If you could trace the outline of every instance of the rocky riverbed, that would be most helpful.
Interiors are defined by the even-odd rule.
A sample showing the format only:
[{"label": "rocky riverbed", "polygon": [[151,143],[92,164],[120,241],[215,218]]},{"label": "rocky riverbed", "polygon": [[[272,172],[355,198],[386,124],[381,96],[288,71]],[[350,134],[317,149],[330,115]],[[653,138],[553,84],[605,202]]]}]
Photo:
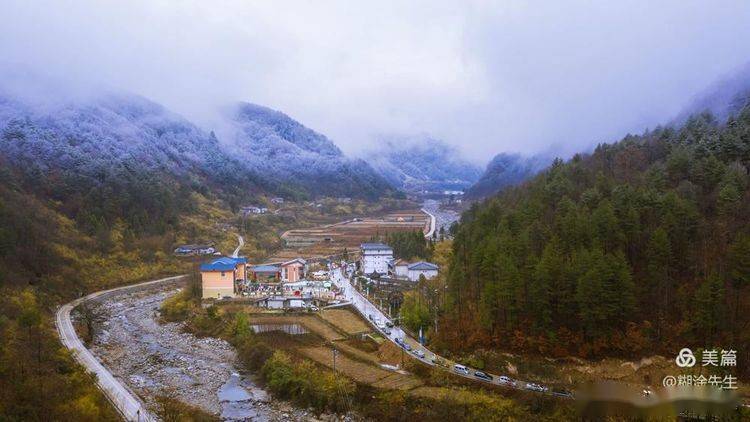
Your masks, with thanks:
[{"label": "rocky riverbed", "polygon": [[89,347],[92,352],[119,379],[146,402],[149,407],[154,407],[154,397],[161,394],[168,394],[181,401],[198,407],[225,420],[249,420],[270,421],[293,420],[339,420],[335,415],[324,415],[318,418],[310,412],[292,407],[288,403],[275,400],[254,382],[252,376],[242,374],[236,364],[236,356],[232,347],[225,341],[213,338],[198,338],[183,331],[180,323],[159,324],[158,319],[158,309],[163,300],[177,291],[172,287],[168,289],[152,289],[122,294],[91,305],[95,318],[93,339]]},{"label": "rocky riverbed", "polygon": [[441,203],[436,200],[429,199],[424,201],[422,207],[436,217],[436,230],[438,233],[442,227],[446,234],[452,224],[460,219],[460,214],[452,209],[446,208],[442,208],[440,204]]}]

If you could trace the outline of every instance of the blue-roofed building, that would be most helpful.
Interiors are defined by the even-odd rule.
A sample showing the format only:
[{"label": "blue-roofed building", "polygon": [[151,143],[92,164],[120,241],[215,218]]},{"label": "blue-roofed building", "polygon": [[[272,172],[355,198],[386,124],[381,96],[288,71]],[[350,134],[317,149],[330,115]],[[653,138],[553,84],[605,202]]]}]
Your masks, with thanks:
[{"label": "blue-roofed building", "polygon": [[408,279],[411,281],[418,281],[422,275],[427,279],[433,278],[437,276],[440,268],[436,265],[428,262],[421,261],[414,263],[410,264],[407,268],[408,272]]},{"label": "blue-roofed building", "polygon": [[281,266],[274,264],[264,264],[262,265],[253,266],[249,269],[251,280],[258,282],[280,282],[281,278]]},{"label": "blue-roofed building", "polygon": [[205,263],[200,266],[202,281],[202,297],[206,299],[210,298],[219,299],[227,297],[235,297],[247,281],[246,272],[247,259],[244,257],[223,257]]}]

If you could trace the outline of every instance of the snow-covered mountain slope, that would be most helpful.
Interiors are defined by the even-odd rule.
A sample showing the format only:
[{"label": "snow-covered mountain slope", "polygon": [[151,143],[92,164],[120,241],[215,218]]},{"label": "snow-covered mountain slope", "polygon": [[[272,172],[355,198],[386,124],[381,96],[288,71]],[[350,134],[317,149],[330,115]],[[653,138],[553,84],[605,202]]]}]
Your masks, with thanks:
[{"label": "snow-covered mountain slope", "polygon": [[313,196],[340,196],[359,197],[372,199],[385,195],[395,193],[395,189],[364,161],[347,158],[332,141],[282,113],[265,107],[247,103],[241,103],[230,112],[229,119],[231,127],[230,144],[232,150],[248,168],[266,177]]},{"label": "snow-covered mountain slope", "polygon": [[216,187],[258,188],[259,179],[245,169],[240,161],[226,154],[213,134],[200,129],[183,118],[144,98],[130,95],[105,95],[86,100],[34,103],[0,94],[0,152],[8,162],[30,173],[57,171],[95,185],[107,177],[127,172],[132,173],[143,172],[180,180],[212,184]]},{"label": "snow-covered mountain slope", "polygon": [[394,186],[407,191],[423,191],[464,190],[478,180],[482,172],[480,167],[463,159],[457,149],[441,141],[427,137],[391,138],[383,141],[378,149],[367,154],[369,163]]},{"label": "snow-covered mountain slope", "polygon": [[518,184],[533,176],[548,166],[551,161],[548,157],[541,155],[526,157],[516,154],[501,153],[495,156],[492,161],[488,164],[484,173],[478,181],[466,191],[466,197],[472,199],[477,199],[493,195],[497,193],[507,186]]},{"label": "snow-covered mountain slope", "polygon": [[147,99],[130,94],[111,94],[75,99],[63,98],[23,99],[0,90],[0,158],[32,178],[37,173],[57,172],[81,186],[99,187],[105,179],[124,178],[127,174],[137,177],[153,177],[187,186],[199,186],[203,191],[230,192],[237,200],[260,193],[288,196],[348,196],[372,199],[395,193],[394,189],[368,165],[360,160],[349,159],[326,137],[307,128],[283,114],[260,106],[243,103],[232,117],[233,136],[229,139],[217,139],[214,133],[200,128],[186,119]]}]

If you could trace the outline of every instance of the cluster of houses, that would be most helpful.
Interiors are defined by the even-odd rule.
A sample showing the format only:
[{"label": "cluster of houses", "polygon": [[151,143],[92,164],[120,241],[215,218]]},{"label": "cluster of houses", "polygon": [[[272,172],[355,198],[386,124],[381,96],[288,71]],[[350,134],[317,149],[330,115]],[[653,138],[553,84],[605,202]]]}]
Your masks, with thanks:
[{"label": "cluster of houses", "polygon": [[314,297],[321,299],[329,298],[333,300],[334,295],[331,291],[332,284],[325,277],[321,278],[320,272],[310,272],[307,261],[301,258],[297,258],[283,262],[254,265],[249,265],[246,257],[222,257],[200,265],[202,284],[202,299],[221,299],[254,296],[262,297],[257,301],[257,305],[276,309],[280,303],[283,308],[309,307]]},{"label": "cluster of houses", "polygon": [[268,212],[268,208],[264,207],[254,206],[244,206],[242,207],[241,207],[240,211],[243,216],[247,216],[253,214],[265,214]]},{"label": "cluster of houses", "polygon": [[[240,213],[245,217],[252,215],[258,215],[265,214],[269,212],[268,208],[261,205],[247,205],[240,208]],[[281,197],[274,197],[269,201],[273,204],[278,206],[284,204],[285,200]]]},{"label": "cluster of houses", "polygon": [[182,245],[178,247],[174,250],[174,254],[180,256],[212,255],[217,253],[213,245],[203,244],[205,245]]},{"label": "cluster of houses", "polygon": [[[203,299],[219,299],[247,297],[257,298],[255,305],[274,309],[307,308],[313,307],[316,300],[333,300],[336,296],[326,270],[312,271],[306,259],[297,258],[282,262],[266,263],[252,266],[245,257],[220,257],[200,265]],[[382,243],[363,243],[360,248],[361,255],[359,263],[360,270],[366,275],[391,277],[416,282],[423,276],[428,279],[438,276],[438,265],[421,261],[411,263],[400,259],[395,261],[392,248]]]},{"label": "cluster of houses", "polygon": [[440,268],[436,265],[425,261],[409,262],[402,259],[394,259],[393,251],[391,247],[382,243],[363,243],[360,247],[360,256],[359,267],[363,274],[367,275],[390,276],[399,279],[404,279],[415,282],[423,276],[427,279],[435,278],[438,274]]},{"label": "cluster of houses", "polygon": [[247,258],[243,257],[234,258],[230,257],[222,257],[201,265],[200,268],[202,280],[203,293],[202,297],[206,299],[213,298],[218,299],[241,296],[250,286],[251,282],[262,284],[300,281],[304,277],[307,267],[306,261],[300,258],[276,264],[248,265]]}]

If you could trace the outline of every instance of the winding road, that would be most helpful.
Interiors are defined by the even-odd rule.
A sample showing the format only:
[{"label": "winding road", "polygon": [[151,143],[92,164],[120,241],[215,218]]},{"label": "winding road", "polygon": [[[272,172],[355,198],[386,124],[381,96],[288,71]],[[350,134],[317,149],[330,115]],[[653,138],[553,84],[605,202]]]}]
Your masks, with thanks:
[{"label": "winding road", "polygon": [[121,414],[128,421],[153,421],[157,419],[145,408],[143,402],[134,394],[104,366],[93,355],[85,346],[76,333],[70,315],[73,309],[87,301],[104,298],[112,294],[128,290],[135,290],[155,284],[173,282],[178,281],[186,276],[180,275],[96,292],[63,305],[58,309],[55,320],[57,331],[64,346],[70,350],[74,358],[89,371],[96,375],[98,386]]},{"label": "winding road", "polygon": [[237,258],[240,250],[244,245],[244,238],[240,235],[236,235],[238,239],[238,245],[236,249],[233,252],[231,256],[231,257],[236,258]]},{"label": "winding road", "polygon": [[[389,321],[389,318],[354,287],[343,273],[341,267],[331,270],[331,279],[358,312],[383,335],[398,346],[403,348],[403,344],[408,344],[411,349],[409,356],[431,366],[435,366],[439,358],[444,364],[437,366],[452,373],[474,381],[543,393],[549,393],[549,390],[536,384],[519,381],[491,374],[491,379],[478,378],[475,374],[475,370],[468,368],[465,373],[456,371],[453,366],[455,363],[430,351],[398,327],[391,328],[389,334],[375,324],[374,320]],[[420,351],[424,354],[420,357],[414,352]],[[567,394],[562,397],[571,398]]]}]

